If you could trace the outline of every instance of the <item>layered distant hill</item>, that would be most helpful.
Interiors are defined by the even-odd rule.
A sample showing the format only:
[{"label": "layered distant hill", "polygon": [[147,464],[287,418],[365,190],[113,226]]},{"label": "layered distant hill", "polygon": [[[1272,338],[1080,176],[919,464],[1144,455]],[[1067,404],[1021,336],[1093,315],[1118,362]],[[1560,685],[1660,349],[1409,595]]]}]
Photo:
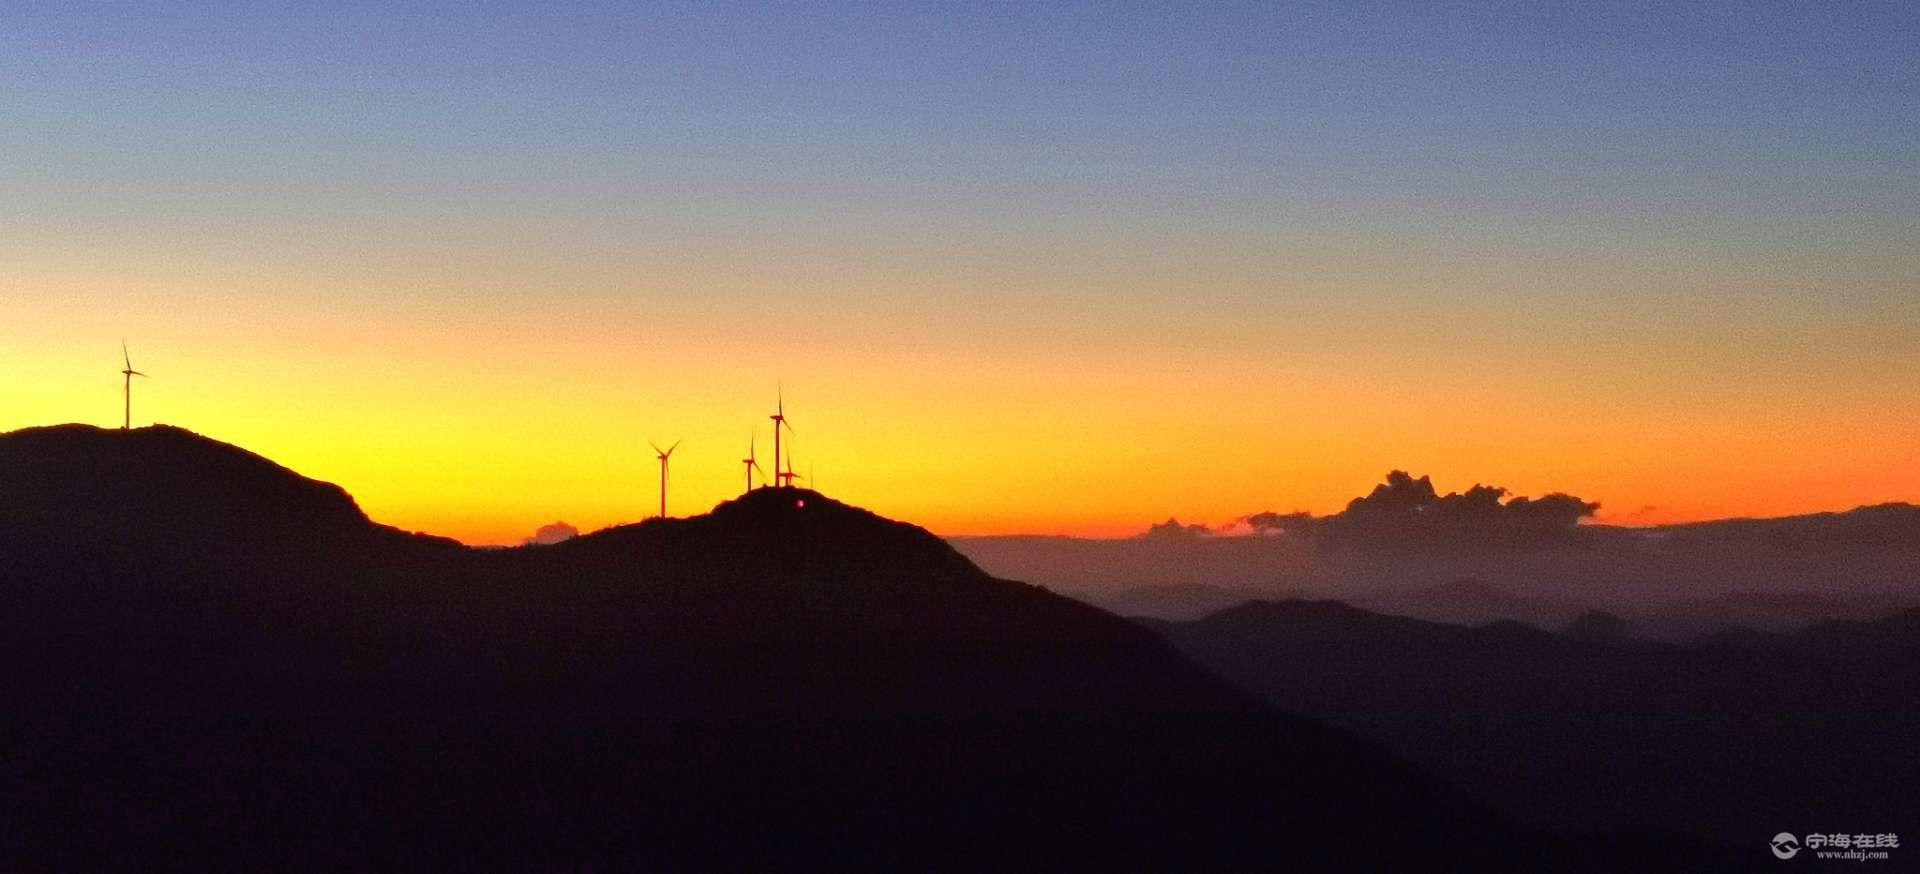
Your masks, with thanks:
[{"label": "layered distant hill", "polygon": [[762,489],[698,517],[613,528],[554,545],[487,551],[373,524],[345,493],[240,450],[171,427],[118,432],[71,426],[0,434],[0,809],[0,856],[18,868],[498,868],[1406,867],[1435,859],[1474,868],[1517,856],[1599,866],[1637,846],[1621,841],[1577,849],[1508,827],[1442,785],[1343,732],[1282,713],[1186,659],[1151,631],[1033,586],[993,578],[929,533],[796,489]]},{"label": "layered distant hill", "polygon": [[1230,537],[1191,526],[1156,525],[1145,537],[1105,540],[1052,537],[954,537],[953,545],[992,574],[1031,581],[1123,614],[1187,620],[1251,599],[1334,598],[1389,613],[1458,623],[1514,619],[1553,628],[1595,608],[1634,620],[1641,634],[1678,640],[1745,625],[1787,632],[1827,620],[1877,618],[1920,604],[1920,506],[1893,504],[1763,521],[1735,520],[1646,528],[1579,525],[1547,530],[1498,524],[1395,527],[1369,515],[1363,523],[1337,524],[1347,514]]},{"label": "layered distant hill", "polygon": [[1570,832],[1639,828],[1707,834],[1738,847],[1760,831],[1787,829],[1790,822],[1847,821],[1855,831],[1896,831],[1913,827],[1911,793],[1920,776],[1910,745],[1920,734],[1920,699],[1913,678],[1920,675],[1920,609],[1873,621],[1831,621],[1786,636],[1742,628],[1682,646],[1626,637],[1621,621],[1589,614],[1563,636],[1511,621],[1471,628],[1375,613],[1335,601],[1250,602],[1191,622],[1148,622],[1184,651],[1282,708],[1323,718],[1381,742],[1512,814]]}]

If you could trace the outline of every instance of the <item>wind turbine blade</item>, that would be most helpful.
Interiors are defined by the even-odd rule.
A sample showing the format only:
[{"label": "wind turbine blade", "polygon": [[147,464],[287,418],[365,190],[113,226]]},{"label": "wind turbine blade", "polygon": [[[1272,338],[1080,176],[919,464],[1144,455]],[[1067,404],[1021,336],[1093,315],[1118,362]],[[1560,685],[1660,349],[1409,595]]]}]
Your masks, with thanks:
[{"label": "wind turbine blade", "polygon": [[123,338],[123,359],[126,369],[131,371],[130,355],[127,349],[126,343]]},{"label": "wind turbine blade", "polygon": [[139,376],[145,378],[151,378],[150,376],[141,372],[128,370],[127,374],[133,376]]},{"label": "wind turbine blade", "polygon": [[661,454],[661,450],[654,441],[649,440],[649,444],[654,450],[657,454]]},{"label": "wind turbine blade", "polygon": [[676,440],[674,444],[664,453],[669,456],[675,451],[682,441],[683,440]]}]

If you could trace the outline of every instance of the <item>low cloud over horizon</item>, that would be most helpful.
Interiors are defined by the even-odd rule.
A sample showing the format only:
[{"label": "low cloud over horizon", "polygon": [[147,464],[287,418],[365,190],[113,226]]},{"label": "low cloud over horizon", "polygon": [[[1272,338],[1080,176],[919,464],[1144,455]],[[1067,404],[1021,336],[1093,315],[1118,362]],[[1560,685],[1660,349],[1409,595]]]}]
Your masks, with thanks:
[{"label": "low cloud over horizon", "polygon": [[1513,496],[1506,488],[1476,484],[1464,492],[1439,493],[1428,476],[1415,477],[1403,470],[1393,470],[1367,495],[1352,499],[1343,511],[1325,517],[1306,512],[1279,513],[1268,510],[1242,517],[1229,526],[1215,528],[1198,524],[1183,524],[1174,518],[1151,526],[1141,537],[1158,539],[1245,535],[1295,535],[1339,545],[1526,545],[1563,536],[1598,511],[1601,504],[1558,492],[1536,498]]},{"label": "low cloud over horizon", "polygon": [[523,540],[522,545],[549,545],[565,541],[578,536],[579,532],[577,528],[563,521],[557,521],[554,523],[542,526],[530,537]]}]

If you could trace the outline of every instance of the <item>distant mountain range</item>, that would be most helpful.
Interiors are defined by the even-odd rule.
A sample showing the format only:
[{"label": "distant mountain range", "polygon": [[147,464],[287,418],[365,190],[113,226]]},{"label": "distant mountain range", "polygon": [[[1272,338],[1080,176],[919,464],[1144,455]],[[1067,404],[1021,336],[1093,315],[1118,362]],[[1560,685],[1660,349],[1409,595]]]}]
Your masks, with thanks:
[{"label": "distant mountain range", "polygon": [[1448,547],[1431,532],[1415,543],[1398,537],[1369,549],[1363,528],[1330,540],[1282,532],[1247,536],[1148,536],[1110,541],[1048,537],[954,537],[955,547],[995,575],[1024,579],[1126,615],[1188,620],[1250,599],[1335,598],[1374,610],[1442,621],[1479,623],[1508,618],[1556,629],[1588,610],[1603,610],[1631,620],[1639,635],[1679,641],[1742,626],[1787,632],[1832,619],[1874,618],[1920,604],[1920,507],[1892,504],[1847,511],[1763,520],[1732,520],[1638,529],[1590,525],[1543,540]]},{"label": "distant mountain range", "polygon": [[[1771,823],[1823,820],[1857,822],[1859,830],[1895,831],[1910,821],[1912,787],[1920,784],[1920,763],[1910,753],[1912,738],[1920,736],[1920,701],[1912,682],[1920,672],[1920,609],[1869,621],[1826,621],[1790,635],[1736,628],[1685,646],[1621,637],[1608,617],[1590,614],[1580,625],[1589,633],[1561,635],[1509,620],[1473,628],[1376,613],[1335,601],[1249,602],[1191,622],[1146,621],[1187,653],[1286,710],[1316,716],[1383,743],[1508,813],[1572,833],[1637,828],[1713,835],[1737,848]],[[1501,593],[1465,585],[1450,587],[1449,596],[1501,599]]]},{"label": "distant mountain range", "polygon": [[1391,590],[1354,598],[1354,605],[1376,612],[1451,623],[1480,624],[1503,620],[1516,620],[1544,628],[1558,628],[1589,609],[1586,605],[1535,596],[1524,596],[1474,578],[1465,578],[1427,587]]},{"label": "distant mountain range", "polygon": [[[1899,593],[1876,593],[1839,597],[1825,597],[1804,592],[1737,591],[1708,597],[1659,599],[1646,603],[1613,603],[1608,613],[1622,619],[1622,630],[1630,636],[1679,642],[1742,629],[1787,633],[1825,622],[1846,619],[1875,619],[1897,613],[1914,601]],[[1390,591],[1358,597],[1352,603],[1372,611],[1449,623],[1479,625],[1508,619],[1548,629],[1561,629],[1585,615],[1598,611],[1593,604],[1567,599],[1525,595],[1470,578],[1418,589]]]},{"label": "distant mountain range", "polygon": [[1516,857],[1605,871],[1637,858],[1684,863],[1687,846],[1618,839],[1580,845],[1517,827],[1349,733],[1286,714],[1183,657],[1152,631],[1033,586],[991,577],[935,536],[800,489],[761,489],[700,516],[612,528],[552,545],[484,551],[371,523],[346,494],[246,452],[172,427],[118,432],[68,425],[0,435],[0,727],[0,855],[12,867],[431,868],[1329,868],[1488,867]]}]

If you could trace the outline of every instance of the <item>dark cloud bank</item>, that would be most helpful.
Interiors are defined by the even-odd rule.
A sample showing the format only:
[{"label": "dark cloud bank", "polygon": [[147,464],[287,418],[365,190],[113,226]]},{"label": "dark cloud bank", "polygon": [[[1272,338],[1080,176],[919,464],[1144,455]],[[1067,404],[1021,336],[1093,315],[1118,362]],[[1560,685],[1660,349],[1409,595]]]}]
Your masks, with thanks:
[{"label": "dark cloud bank", "polygon": [[[1286,513],[1260,512],[1242,518],[1245,529],[1263,535],[1283,534],[1309,538],[1322,545],[1346,548],[1395,548],[1416,547],[1463,549],[1540,546],[1568,542],[1576,533],[1581,521],[1594,515],[1600,504],[1558,492],[1538,498],[1511,497],[1505,488],[1477,484],[1464,492],[1439,493],[1427,475],[1417,478],[1396,469],[1367,495],[1353,499],[1342,512],[1321,518],[1305,512]],[[1172,519],[1151,527],[1145,536],[1156,538],[1205,536],[1214,533],[1202,525],[1183,525]]]}]

